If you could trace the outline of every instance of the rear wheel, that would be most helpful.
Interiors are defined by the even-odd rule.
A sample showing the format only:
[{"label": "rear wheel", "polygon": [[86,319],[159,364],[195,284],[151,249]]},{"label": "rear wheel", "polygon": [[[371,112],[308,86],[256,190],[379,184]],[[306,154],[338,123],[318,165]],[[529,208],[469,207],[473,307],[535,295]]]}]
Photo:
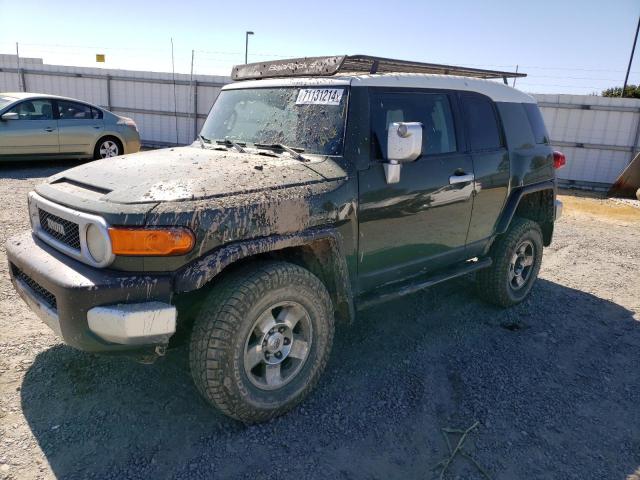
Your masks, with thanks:
[{"label": "rear wheel", "polygon": [[94,152],[94,159],[101,159],[113,157],[123,154],[123,149],[121,144],[116,138],[110,137],[106,137],[101,139],[100,139],[96,145]]},{"label": "rear wheel", "polygon": [[328,292],[320,280],[304,268],[284,262],[267,262],[247,266],[233,273],[214,286],[195,322],[190,345],[190,365],[195,384],[204,398],[227,415],[247,423],[261,422],[285,413],[303,400],[317,382],[327,362],[333,339],[334,327],[331,301]]},{"label": "rear wheel", "polygon": [[491,249],[490,255],[493,261],[491,267],[480,271],[478,275],[478,289],[480,294],[485,300],[500,306],[507,307],[521,302],[528,296],[537,278],[541,264],[543,251],[543,243],[541,229],[537,223],[527,219],[515,218],[506,234],[498,238]]}]

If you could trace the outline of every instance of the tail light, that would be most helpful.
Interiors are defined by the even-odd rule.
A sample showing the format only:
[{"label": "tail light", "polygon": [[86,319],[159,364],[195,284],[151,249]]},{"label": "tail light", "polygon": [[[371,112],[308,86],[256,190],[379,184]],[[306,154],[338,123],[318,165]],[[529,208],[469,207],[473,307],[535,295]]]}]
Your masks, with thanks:
[{"label": "tail light", "polygon": [[125,125],[130,127],[138,131],[137,125],[133,119],[126,117],[119,117],[119,119],[117,122],[118,125]]},{"label": "tail light", "polygon": [[554,169],[559,169],[565,166],[566,164],[566,158],[564,154],[558,151],[554,151],[553,154],[553,159]]}]

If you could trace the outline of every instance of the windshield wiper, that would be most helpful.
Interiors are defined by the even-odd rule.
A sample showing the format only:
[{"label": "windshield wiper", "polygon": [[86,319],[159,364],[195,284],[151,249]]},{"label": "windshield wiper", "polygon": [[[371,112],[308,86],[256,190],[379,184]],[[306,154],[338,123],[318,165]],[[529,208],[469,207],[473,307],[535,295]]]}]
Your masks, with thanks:
[{"label": "windshield wiper", "polygon": [[216,140],[216,143],[221,145],[230,146],[234,148],[239,152],[241,153],[245,153],[246,152],[242,145],[238,143],[232,141],[228,139],[225,139],[221,140]]},{"label": "windshield wiper", "polygon": [[300,148],[295,148],[279,143],[273,143],[267,144],[259,143],[255,143],[254,146],[258,148],[263,148],[283,150],[287,152],[292,155],[296,159],[300,161],[307,162],[310,160],[302,156],[300,152],[304,152],[304,149]]}]

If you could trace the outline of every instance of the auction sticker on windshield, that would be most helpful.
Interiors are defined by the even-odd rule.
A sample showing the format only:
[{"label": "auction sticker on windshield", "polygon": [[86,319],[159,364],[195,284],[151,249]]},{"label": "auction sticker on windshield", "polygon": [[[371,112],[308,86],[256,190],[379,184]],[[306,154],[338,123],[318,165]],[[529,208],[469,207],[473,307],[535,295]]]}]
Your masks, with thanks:
[{"label": "auction sticker on windshield", "polygon": [[344,91],[342,88],[311,88],[309,89],[300,89],[295,105],[339,105]]}]

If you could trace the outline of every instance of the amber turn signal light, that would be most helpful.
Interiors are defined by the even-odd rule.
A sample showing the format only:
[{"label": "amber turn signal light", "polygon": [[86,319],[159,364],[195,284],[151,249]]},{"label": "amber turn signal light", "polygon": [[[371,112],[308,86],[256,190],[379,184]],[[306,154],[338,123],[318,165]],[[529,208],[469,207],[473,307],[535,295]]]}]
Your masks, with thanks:
[{"label": "amber turn signal light", "polygon": [[125,228],[111,227],[109,233],[113,254],[118,255],[141,256],[168,256],[185,254],[193,249],[195,242],[195,238],[193,233],[189,230],[185,228],[160,228],[156,229],[144,228]]}]

